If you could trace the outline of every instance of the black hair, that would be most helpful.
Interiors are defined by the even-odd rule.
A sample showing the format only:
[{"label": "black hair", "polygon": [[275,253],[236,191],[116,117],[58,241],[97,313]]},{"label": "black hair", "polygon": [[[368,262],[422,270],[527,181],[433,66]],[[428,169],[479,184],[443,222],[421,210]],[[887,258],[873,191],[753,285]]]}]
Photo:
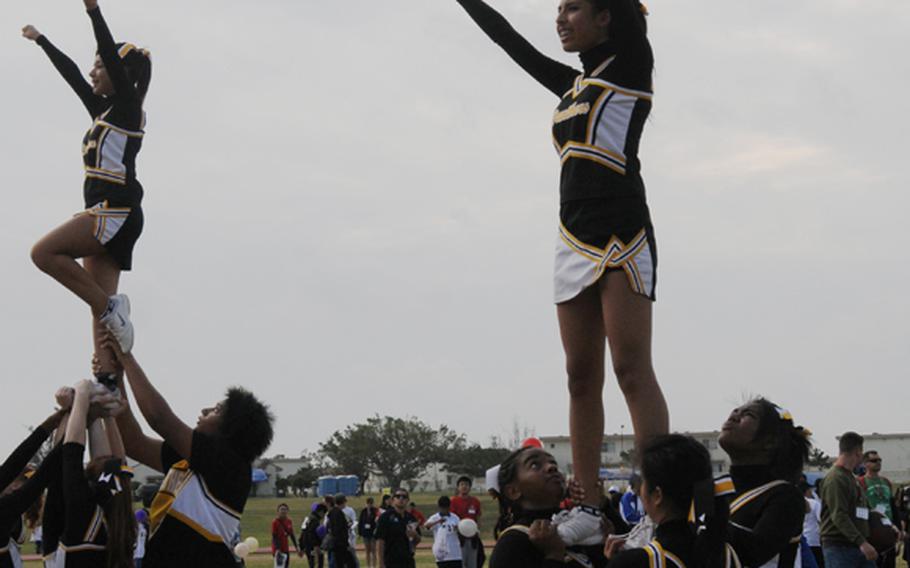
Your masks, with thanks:
[{"label": "black hair", "polygon": [[391,499],[391,495],[389,494],[384,494],[382,496],[380,504],[382,508],[387,508],[388,504]]},{"label": "black hair", "polygon": [[341,505],[347,502],[347,500],[346,496],[342,493],[338,493],[334,496],[334,500],[337,505]]},{"label": "black hair", "polygon": [[261,402],[251,392],[239,387],[233,387],[227,391],[221,423],[219,430],[220,434],[230,445],[235,452],[247,461],[251,462],[264,453],[271,443],[273,436],[273,424],[274,418],[266,405]]},{"label": "black hair", "polygon": [[366,500],[367,505],[368,504],[372,504],[374,503],[374,499],[372,497],[368,497]]},{"label": "black hair", "polygon": [[[150,82],[152,69],[150,56],[146,50],[132,47],[121,59],[128,76],[134,86],[141,101],[145,99]],[[122,42],[115,45],[118,52],[125,46],[130,44]]]},{"label": "black hair", "polygon": [[336,503],[334,496],[330,495],[327,495],[323,497],[323,502],[327,507],[332,506],[330,507],[334,507]]},{"label": "black hair", "polygon": [[693,527],[695,559],[698,567],[724,566],[726,550],[725,533],[729,515],[729,509],[725,497],[715,497],[712,465],[709,452],[703,445],[690,436],[672,434],[655,437],[644,449],[641,459],[642,478],[647,482],[645,489],[652,495],[659,487],[663,499],[677,518],[686,519],[694,502],[696,519],[704,518],[699,527]]},{"label": "black hair", "polygon": [[439,508],[443,508],[448,509],[451,505],[451,501],[449,497],[444,495],[440,497],[437,501],[437,505]]},{"label": "black hair", "polygon": [[759,425],[755,440],[765,441],[769,452],[771,473],[777,478],[796,483],[808,458],[810,449],[812,445],[809,439],[809,431],[800,426],[796,426],[791,416],[783,411],[779,406],[764,398],[757,398],[748,403],[757,405],[760,410]]},{"label": "black hair", "polygon": [[[596,11],[610,10],[611,14],[619,14],[631,12],[635,14],[635,21],[643,27],[646,32],[647,24],[646,18],[647,14],[647,10],[640,0],[588,0],[594,7]],[[610,37],[616,37],[614,31],[621,34],[622,30],[618,29],[614,30],[612,24],[612,18],[611,20]],[[626,6],[621,5],[626,3]]]},{"label": "black hair", "polygon": [[282,503],[277,506],[276,511],[278,511],[283,507],[289,509],[289,507],[286,503]]},{"label": "black hair", "polygon": [[857,433],[850,430],[842,435],[839,440],[839,452],[842,454],[852,452],[863,447],[864,441],[864,437]]},{"label": "black hair", "polygon": [[512,452],[501,464],[497,479],[500,490],[500,496],[498,501],[500,515],[498,520],[494,529],[494,533],[498,534],[513,524],[515,517],[521,513],[520,503],[511,501],[507,496],[505,490],[505,486],[516,479],[520,462],[520,457],[524,452],[534,448],[530,447],[523,447]]},{"label": "black hair", "polygon": [[463,482],[467,482],[470,487],[474,486],[473,485],[473,480],[470,476],[462,475],[457,479],[456,486],[462,483]]}]

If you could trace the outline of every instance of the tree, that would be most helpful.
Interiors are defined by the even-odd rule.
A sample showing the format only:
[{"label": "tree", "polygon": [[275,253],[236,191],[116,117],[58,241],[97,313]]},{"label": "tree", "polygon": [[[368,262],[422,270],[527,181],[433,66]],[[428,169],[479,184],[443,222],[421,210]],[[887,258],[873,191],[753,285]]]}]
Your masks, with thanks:
[{"label": "tree", "polygon": [[834,460],[819,448],[815,447],[811,449],[807,463],[810,466],[823,470],[830,468]]},{"label": "tree", "polygon": [[448,452],[440,461],[448,471],[467,475],[473,477],[483,477],[486,471],[490,468],[503,462],[510,453],[510,450],[503,448],[484,448],[476,443],[466,447]]},{"label": "tree", "polygon": [[443,461],[447,453],[464,448],[464,438],[444,425],[436,429],[413,417],[406,418],[382,417],[377,415],[368,419],[366,423],[352,425],[341,431],[337,431],[325,442],[320,445],[320,452],[333,462],[341,472],[359,476],[362,485],[369,475],[382,476],[388,484],[396,488],[405,480],[411,480],[420,476],[431,463]]},{"label": "tree", "polygon": [[297,493],[301,493],[305,489],[307,489],[315,485],[318,478],[326,472],[328,468],[320,456],[307,452],[303,452],[300,457],[305,463],[296,472],[287,478],[288,485]]}]

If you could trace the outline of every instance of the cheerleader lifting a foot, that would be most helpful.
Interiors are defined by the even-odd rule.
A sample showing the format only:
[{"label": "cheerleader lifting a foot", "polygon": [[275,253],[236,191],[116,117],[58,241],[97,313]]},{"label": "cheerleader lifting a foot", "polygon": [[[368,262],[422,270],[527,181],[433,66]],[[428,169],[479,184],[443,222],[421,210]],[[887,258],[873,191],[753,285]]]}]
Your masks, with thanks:
[{"label": "cheerleader lifting a foot", "polygon": [[[127,43],[115,43],[95,0],[84,0],[97,42],[97,55],[90,73],[91,83],[84,79],[75,63],[53,45],[46,36],[30,25],[23,28],[23,36],[41,46],[53,64],[83,103],[93,121],[83,140],[83,156],[85,171],[84,192],[85,210],[46,235],[33,247],[31,255],[36,265],[90,305],[93,318],[93,336],[103,372],[108,375],[114,368],[113,354],[99,349],[101,333],[105,327],[112,332],[123,350],[128,352],[132,348],[133,336],[128,297],[117,293],[120,273],[131,269],[133,247],[142,230],[143,220],[141,205],[143,190],[136,177],[135,162],[143,140],[145,119],[143,104],[151,76],[151,63],[147,52]],[[76,260],[83,259],[82,267]]]},{"label": "cheerleader lifting a foot", "polygon": [[561,163],[559,228],[555,272],[555,302],[566,359],[570,400],[570,435],[575,474],[590,502],[577,506],[557,530],[567,544],[594,544],[602,539],[597,503],[604,411],[602,398],[606,346],[608,342],[612,366],[632,416],[636,448],[643,448],[652,437],[668,433],[668,410],[651,363],[652,302],[655,298],[657,256],[637,151],[643,127],[651,107],[653,58],[646,32],[645,7],[636,0],[560,0],[556,26],[563,49],[581,54],[582,72],[542,55],[483,0],[457,0],[482,30],[531,76],[561,99],[553,118],[553,137]]}]

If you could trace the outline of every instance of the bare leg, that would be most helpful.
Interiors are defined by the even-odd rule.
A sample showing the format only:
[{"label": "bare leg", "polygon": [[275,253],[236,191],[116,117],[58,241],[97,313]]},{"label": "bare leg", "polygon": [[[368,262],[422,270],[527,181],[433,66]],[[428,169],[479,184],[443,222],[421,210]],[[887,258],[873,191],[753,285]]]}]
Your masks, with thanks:
[{"label": "bare leg", "polygon": [[604,409],[602,395],[604,383],[605,343],[604,320],[601,309],[601,299],[597,287],[591,287],[570,301],[556,305],[563,347],[565,352],[570,400],[570,435],[574,474],[585,492],[587,505],[599,506],[599,477],[601,449],[604,430]]},{"label": "bare leg", "polygon": [[669,433],[669,419],[667,405],[654,372],[651,355],[652,321],[652,302],[647,298],[633,292],[628,283],[625,272],[610,272],[601,280],[600,287],[603,316],[603,324],[608,339],[614,372],[626,400],[633,424],[636,449],[640,452],[653,437]]},{"label": "bare leg", "polygon": [[78,215],[56,228],[35,244],[31,252],[32,259],[38,268],[51,276],[79,297],[89,305],[95,318],[102,315],[107,306],[108,296],[91,275],[75,261],[80,258],[107,254],[104,248],[94,236],[94,218],[89,215]]},{"label": "bare leg", "polygon": [[[84,257],[83,262],[84,268],[91,276],[108,297],[117,293],[121,269],[110,255],[106,253],[96,256]],[[117,366],[114,353],[109,349],[105,349],[101,347],[103,336],[107,328],[99,321],[97,317],[93,317],[92,328],[94,351],[99,363],[99,371],[103,373],[111,373],[116,372]]]}]

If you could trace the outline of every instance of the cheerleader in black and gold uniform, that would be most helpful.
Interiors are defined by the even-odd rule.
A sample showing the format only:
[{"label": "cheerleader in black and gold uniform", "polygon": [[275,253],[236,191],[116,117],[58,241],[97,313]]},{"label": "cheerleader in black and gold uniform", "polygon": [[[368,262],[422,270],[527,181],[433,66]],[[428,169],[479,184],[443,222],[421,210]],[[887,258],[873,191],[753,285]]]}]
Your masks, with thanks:
[{"label": "cheerleader in black and gold uniform", "polygon": [[[90,307],[93,315],[96,352],[102,355],[103,371],[114,371],[112,354],[100,351],[100,326],[104,325],[112,331],[125,351],[132,347],[133,333],[129,317],[129,302],[125,295],[116,295],[121,270],[131,270],[133,247],[142,230],[143,220],[141,205],[143,190],[136,177],[135,163],[144,135],[143,103],[151,76],[151,66],[148,53],[130,44],[116,44],[102,16],[96,0],[84,0],[98,45],[98,53],[90,74],[91,84],[84,79],[75,63],[51,44],[47,38],[30,25],[23,28],[23,36],[39,44],[57,69],[79,97],[94,121],[83,141],[85,212],[67,221],[40,240],[31,251],[35,264],[85,301]],[[84,267],[75,261],[82,258]]]},{"label": "cheerleader in black and gold uniform", "polygon": [[719,443],[731,458],[730,474],[737,490],[730,504],[730,521],[728,529],[728,539],[746,568],[791,568],[798,555],[807,503],[796,484],[811,447],[806,429],[795,425],[790,413],[761,397],[735,409],[723,425]]},{"label": "cheerleader in black and gold uniform", "polygon": [[[570,430],[575,474],[588,496],[600,495],[597,486],[604,419],[602,396],[604,378],[605,342],[609,342],[613,368],[630,410],[638,447],[644,447],[650,438],[668,432],[668,411],[651,363],[651,322],[656,280],[656,253],[654,236],[638,159],[639,138],[651,107],[653,57],[646,33],[645,10],[639,0],[561,0],[556,25],[564,50],[581,53],[582,72],[543,56],[483,0],[457,0],[475,22],[529,74],[561,99],[553,118],[553,140],[561,162],[559,237],[556,250],[555,296],[562,340],[566,355],[570,397]],[[560,535],[568,544],[595,543],[600,537],[600,520],[593,502],[575,508],[570,519],[559,526]]]},{"label": "cheerleader in black and gold uniform", "polygon": [[674,434],[655,438],[643,451],[641,461],[642,484],[641,498],[648,516],[656,524],[655,537],[643,547],[623,550],[624,538],[609,537],[605,549],[609,568],[731,568],[737,565],[736,557],[725,541],[728,516],[727,495],[735,491],[729,478],[713,479],[710,455],[705,447],[690,436]]}]

